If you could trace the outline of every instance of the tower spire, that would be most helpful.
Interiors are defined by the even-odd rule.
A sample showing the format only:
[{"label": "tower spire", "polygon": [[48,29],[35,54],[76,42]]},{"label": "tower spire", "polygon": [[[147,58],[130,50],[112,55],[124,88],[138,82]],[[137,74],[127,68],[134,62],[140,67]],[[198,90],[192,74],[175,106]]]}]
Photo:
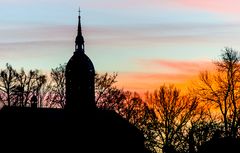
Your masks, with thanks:
[{"label": "tower spire", "polygon": [[80,7],[79,9],[78,13],[79,11],[78,20],[78,31],[77,36],[75,42],[75,52],[80,52],[84,53],[84,39],[82,35],[81,20],[80,11]]},{"label": "tower spire", "polygon": [[80,14],[81,10],[80,12],[80,6],[78,12],[79,12],[78,19],[78,35],[82,35],[81,22],[81,18]]}]

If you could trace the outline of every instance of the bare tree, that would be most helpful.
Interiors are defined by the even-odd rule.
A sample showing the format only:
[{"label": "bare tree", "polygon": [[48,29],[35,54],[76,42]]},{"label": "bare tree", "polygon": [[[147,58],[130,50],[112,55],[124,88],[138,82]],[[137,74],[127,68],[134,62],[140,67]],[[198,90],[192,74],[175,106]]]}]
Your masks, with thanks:
[{"label": "bare tree", "polygon": [[146,104],[142,99],[139,94],[135,92],[125,91],[124,94],[125,98],[123,102],[122,107],[120,109],[120,114],[125,118],[132,124],[140,128],[141,126],[142,120],[141,122],[143,115],[144,117],[144,110],[146,106]]},{"label": "bare tree", "polygon": [[220,122],[219,124],[218,115],[215,115],[210,111],[209,106],[202,103],[201,102],[198,106],[198,109],[196,109],[194,116],[191,118],[189,123],[186,129],[186,133],[188,133],[185,138],[186,143],[188,144],[189,152],[190,153],[194,153],[198,151],[201,146],[212,139],[217,131],[218,131],[222,128]]},{"label": "bare tree", "polygon": [[7,63],[6,65],[6,69],[2,70],[1,69],[0,76],[0,89],[2,93],[1,94],[1,98],[4,104],[10,106],[12,104],[12,100],[14,96],[14,91],[16,87],[16,70],[12,68],[12,66]]},{"label": "bare tree", "polygon": [[30,70],[27,75],[27,72],[26,74],[23,68],[18,72],[14,69],[13,69],[11,65],[7,64],[6,65],[6,69],[2,70],[1,69],[0,80],[1,100],[3,101],[5,105],[12,106],[18,106],[25,107],[30,105],[30,100],[33,95],[34,94],[39,95],[39,92],[44,84],[46,83],[46,76],[41,74],[39,70]]},{"label": "bare tree", "polygon": [[106,73],[102,75],[98,74],[96,74],[95,79],[95,91],[96,99],[95,101],[98,108],[110,110],[114,110],[117,112],[122,107],[123,102],[125,99],[124,91],[120,89],[113,85],[116,83],[116,79],[117,75],[118,74],[114,73],[111,75],[110,75],[107,73]]},{"label": "bare tree", "polygon": [[154,111],[151,111],[156,115],[152,115],[152,130],[155,131],[151,133],[156,137],[152,140],[156,144],[155,147],[160,148],[166,153],[171,152],[176,152],[176,150],[187,149],[181,146],[187,141],[183,140],[185,133],[186,126],[190,121],[190,120],[194,115],[198,105],[198,101],[195,97],[193,98],[189,96],[180,96],[180,91],[173,86],[166,87],[164,84],[160,89],[155,91],[153,94],[149,94],[147,98],[147,102],[151,105]]},{"label": "bare tree", "polygon": [[46,101],[46,105],[49,107],[57,107],[64,108],[66,100],[65,93],[65,76],[66,64],[62,65],[60,65],[54,69],[52,69],[50,76],[51,76],[51,80],[47,88],[48,92],[47,98],[45,99]]},{"label": "bare tree", "polygon": [[145,140],[145,147],[152,152],[159,152],[160,150],[157,143],[155,135],[156,134],[155,123],[159,123],[153,108],[149,107],[149,106],[146,101],[143,100],[139,94],[135,92],[126,91],[124,92],[125,98],[120,108],[120,115],[124,117],[123,118],[127,119],[130,123],[136,127],[143,133]]},{"label": "bare tree", "polygon": [[225,136],[230,136],[236,138],[238,132],[239,124],[238,119],[239,113],[239,109],[238,111],[239,106],[240,90],[239,91],[240,83],[240,72],[239,57],[239,53],[231,48],[225,48],[221,56],[221,60],[213,63],[216,65],[216,71],[213,75],[209,72],[204,72],[200,73],[200,83],[197,89],[198,93],[203,101],[211,103],[213,106],[218,108],[220,113],[222,117],[222,120],[224,124],[224,128]]},{"label": "bare tree", "polygon": [[[40,74],[40,71],[38,70],[31,70],[27,73],[23,70],[23,67],[19,73],[16,73],[16,97],[14,103],[14,105],[23,106],[23,107],[30,106],[31,101],[30,103],[31,98],[33,95],[38,96],[39,96],[39,92],[45,83],[47,82],[46,77],[45,75]],[[40,102],[37,103],[40,104]]]}]

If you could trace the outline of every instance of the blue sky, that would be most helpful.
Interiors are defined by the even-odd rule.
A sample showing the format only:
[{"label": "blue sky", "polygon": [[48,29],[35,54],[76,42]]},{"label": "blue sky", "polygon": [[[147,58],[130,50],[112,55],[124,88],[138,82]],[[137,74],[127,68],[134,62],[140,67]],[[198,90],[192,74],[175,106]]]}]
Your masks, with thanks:
[{"label": "blue sky", "polygon": [[[95,66],[97,72],[119,72],[119,86],[132,90],[150,90],[163,83],[168,82],[178,83],[183,82],[190,78],[203,68],[202,66],[214,59],[218,59],[222,49],[227,46],[236,49],[240,49],[240,17],[238,16],[240,3],[236,0],[214,0],[210,1],[204,0],[141,0],[100,0],[20,0],[0,0],[0,64],[2,69],[7,62],[18,68],[34,69],[36,68],[40,69],[44,72],[48,72],[50,69],[67,62],[72,55],[74,50],[74,40],[76,35],[77,23],[78,7],[81,6],[82,26],[83,32],[86,43],[86,53],[92,60]],[[192,73],[184,71],[191,69]],[[196,70],[192,70],[194,64]]]}]

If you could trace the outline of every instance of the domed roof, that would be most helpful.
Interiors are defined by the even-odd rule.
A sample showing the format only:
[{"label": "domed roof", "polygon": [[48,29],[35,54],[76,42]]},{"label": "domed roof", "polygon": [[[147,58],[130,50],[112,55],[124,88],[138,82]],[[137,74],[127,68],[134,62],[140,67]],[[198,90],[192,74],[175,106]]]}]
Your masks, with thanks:
[{"label": "domed roof", "polygon": [[73,70],[77,69],[75,70],[80,72],[83,71],[85,72],[80,75],[82,75],[86,74],[86,70],[88,72],[93,72],[91,73],[95,74],[94,66],[92,62],[89,57],[85,54],[81,52],[74,52],[74,55],[72,56],[67,64],[67,69],[65,70],[75,71]]},{"label": "domed roof", "polygon": [[65,108],[70,111],[74,112],[78,112],[83,114],[89,112],[94,111],[96,107],[95,102],[95,86],[94,82],[95,78],[95,72],[94,67],[92,62],[86,54],[82,52],[76,51],[67,64],[66,69],[65,75],[66,81],[66,103]]}]

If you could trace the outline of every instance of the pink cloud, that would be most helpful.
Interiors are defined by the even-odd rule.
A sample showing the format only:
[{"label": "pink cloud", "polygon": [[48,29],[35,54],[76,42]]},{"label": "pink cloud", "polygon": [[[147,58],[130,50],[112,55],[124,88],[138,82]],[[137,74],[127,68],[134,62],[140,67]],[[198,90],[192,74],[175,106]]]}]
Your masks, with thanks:
[{"label": "pink cloud", "polygon": [[[132,46],[137,44],[142,46],[144,45],[155,44],[159,45],[160,44],[165,44],[186,43],[188,44],[193,42],[198,43],[209,43],[209,40],[217,39],[215,35],[209,35],[209,29],[213,29],[212,32],[219,33],[217,32],[224,28],[223,25],[208,25],[206,29],[206,25],[184,25],[186,26],[180,25],[154,25],[146,26],[142,25],[137,27],[131,26],[124,26],[120,27],[116,26],[111,27],[89,26],[84,28],[84,32],[87,36],[88,42],[94,45],[110,45],[114,46],[119,45],[130,45]],[[199,33],[200,30],[203,33]],[[223,39],[224,37],[219,38]]]},{"label": "pink cloud", "polygon": [[205,11],[214,13],[227,14],[231,13],[231,14],[240,12],[239,5],[240,7],[240,1],[236,0],[176,0],[178,1],[172,0],[167,1],[157,0],[141,0],[143,1],[135,0],[123,0],[121,1],[105,1],[90,3],[92,2],[87,2],[83,4],[85,6],[91,8],[98,8],[119,9],[134,9],[132,8],[145,9],[149,8],[152,9],[157,9],[161,8],[168,9],[187,9]]},{"label": "pink cloud", "polygon": [[[160,86],[164,84],[173,84],[179,88],[185,90],[192,85],[192,81],[198,78],[199,73],[204,70],[213,70],[214,66],[211,61],[205,60],[188,61],[180,60],[169,60],[157,59],[149,60],[143,59],[136,62],[140,65],[139,66],[146,72],[133,72],[129,73],[125,72],[119,73],[117,86],[121,88],[121,87],[127,90],[136,91],[143,95],[146,91],[152,91],[156,89]],[[148,72],[145,71],[147,70]]]},{"label": "pink cloud", "polygon": [[195,74],[201,71],[206,69],[210,69],[213,68],[213,65],[211,61],[191,61],[175,60],[157,59],[149,60],[143,59],[145,60],[139,60],[138,63],[142,66],[146,68],[159,69],[163,69],[166,71],[172,72],[172,71],[176,73],[182,73],[187,74],[185,73],[191,74]]},{"label": "pink cloud", "polygon": [[163,5],[161,4],[166,3],[158,0],[140,0],[142,1],[136,0],[120,0],[118,1],[107,0],[103,1],[97,1],[93,3],[91,2],[86,2],[82,4],[85,6],[91,8],[97,8],[120,9],[126,9],[141,8],[145,8],[145,10],[147,6],[149,8],[156,7],[163,7]]},{"label": "pink cloud", "polygon": [[240,3],[238,0],[193,0],[181,0],[173,3],[177,3],[178,6],[194,9],[202,10],[210,12],[225,14],[232,13],[239,13],[240,11],[239,9]]},{"label": "pink cloud", "polygon": [[[230,13],[238,13],[240,12],[239,8],[240,4],[240,1],[236,0],[170,0],[166,1],[160,0],[122,0],[115,1],[109,0],[100,1],[94,0],[96,1],[92,1],[80,2],[82,3],[77,5],[79,5],[83,8],[96,9],[125,9],[123,10],[130,9],[143,9],[143,11],[147,11],[147,9],[167,9],[169,10],[174,9],[172,10],[179,9],[188,9],[212,12],[215,13],[227,14]],[[17,0],[5,0],[1,1],[0,0],[0,4],[5,5],[5,4],[18,5],[22,5],[27,6],[25,5],[47,4],[54,4],[59,3],[62,5],[67,5],[73,3],[78,3],[74,0],[50,0],[52,1],[46,0],[42,0],[36,3],[35,1],[27,0],[21,0],[21,3]]]},{"label": "pink cloud", "polygon": [[[114,46],[119,45],[123,46],[127,45],[130,46],[139,45],[143,46],[155,44],[159,45],[160,44],[193,43],[208,43],[212,40],[216,40],[216,37],[218,38],[217,40],[224,41],[224,34],[220,33],[222,37],[216,36],[217,34],[225,28],[225,26],[230,26],[231,30],[240,26],[238,25],[224,25],[220,24],[214,25],[197,24],[185,25],[178,24],[176,25],[166,24],[160,25],[152,25],[130,26],[110,26],[108,27],[83,25],[83,33],[87,44],[95,46],[104,46],[108,45]],[[42,26],[37,26],[24,28],[20,28],[0,29],[1,34],[0,38],[1,42],[13,42],[36,41],[44,41],[48,40],[50,41],[63,40],[74,41],[76,34],[76,25],[60,25],[50,26],[44,25]],[[215,35],[209,35],[212,31]],[[198,32],[201,31],[201,33]]]}]

